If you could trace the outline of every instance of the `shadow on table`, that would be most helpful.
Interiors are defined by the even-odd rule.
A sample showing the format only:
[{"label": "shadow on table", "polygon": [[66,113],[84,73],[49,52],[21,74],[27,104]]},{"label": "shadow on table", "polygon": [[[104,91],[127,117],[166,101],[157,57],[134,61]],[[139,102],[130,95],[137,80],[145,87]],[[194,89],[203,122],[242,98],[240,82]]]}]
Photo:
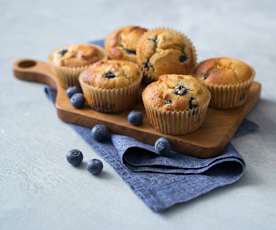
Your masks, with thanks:
[{"label": "shadow on table", "polygon": [[[207,199],[210,199],[211,203],[213,198],[215,197],[231,195],[229,194],[234,191],[237,187],[250,186],[256,186],[261,185],[262,181],[258,175],[258,173],[248,166],[245,171],[244,175],[239,181],[234,184],[217,189],[216,190],[190,201],[183,204],[178,204],[168,210],[161,213],[161,216],[165,218],[169,218],[175,214],[175,213],[180,211],[181,209],[189,211],[189,206],[196,205],[196,203],[201,202]],[[272,132],[276,133],[276,122],[274,122],[272,113],[271,112],[272,109],[276,109],[276,102],[271,100],[265,99],[261,99],[255,108],[250,114],[250,116],[254,122],[256,122],[260,127],[259,131],[261,135],[267,139],[272,141],[275,137]],[[262,157],[261,153],[259,156]]]},{"label": "shadow on table", "polygon": [[204,195],[188,202],[180,204],[178,204],[167,210],[161,213],[161,215],[165,218],[169,218],[175,214],[176,212],[183,211],[183,210],[188,211],[190,206],[197,205],[195,204],[205,200],[208,199],[212,202],[212,199],[214,199],[214,197],[226,196],[228,195],[234,190],[238,187],[249,186],[253,185],[256,186],[258,185],[262,182],[255,171],[246,170],[244,175],[239,181],[234,184],[227,186],[219,188]]},{"label": "shadow on table", "polygon": [[[96,178],[102,179],[104,180],[108,180],[112,179],[114,175],[111,173],[105,170],[103,170],[100,174],[95,177]],[[87,162],[84,161],[78,168],[80,170],[85,170],[86,172],[87,168]]]}]

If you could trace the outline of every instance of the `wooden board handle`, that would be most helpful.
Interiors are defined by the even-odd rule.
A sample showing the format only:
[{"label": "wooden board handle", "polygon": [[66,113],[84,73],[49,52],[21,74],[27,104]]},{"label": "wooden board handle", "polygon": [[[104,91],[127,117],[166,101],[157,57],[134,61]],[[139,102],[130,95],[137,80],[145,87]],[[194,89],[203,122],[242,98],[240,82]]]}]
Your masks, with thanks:
[{"label": "wooden board handle", "polygon": [[16,61],[13,65],[13,69],[14,75],[17,79],[28,81],[32,81],[40,83],[44,83],[54,88],[58,87],[57,86],[57,80],[53,71],[51,67],[48,63],[40,61],[29,59],[21,59]]},{"label": "wooden board handle", "polygon": [[[255,105],[260,97],[261,87],[260,83],[254,82],[250,88],[248,102],[243,106],[229,110],[216,110],[209,107],[207,114],[206,119],[200,129],[192,133],[182,136],[174,136],[161,134],[152,128],[145,116],[143,125],[138,127],[130,124],[127,119],[127,112],[116,114],[106,114],[98,112],[88,107],[81,109],[77,109],[73,107],[66,93],[66,89],[62,88],[57,76],[51,65],[46,62],[39,61],[28,59],[22,59],[14,63],[13,70],[15,77],[22,80],[32,81],[46,84],[57,89],[56,106],[58,115],[64,122],[71,123],[83,126],[90,127],[98,123],[107,125],[113,132],[124,135],[130,136],[148,144],[154,144],[157,138],[164,136],[169,139],[173,146],[174,150],[198,157],[209,157],[217,155],[222,151],[224,147],[230,140],[242,121],[248,113]],[[143,111],[143,105],[138,103],[134,109]]]}]

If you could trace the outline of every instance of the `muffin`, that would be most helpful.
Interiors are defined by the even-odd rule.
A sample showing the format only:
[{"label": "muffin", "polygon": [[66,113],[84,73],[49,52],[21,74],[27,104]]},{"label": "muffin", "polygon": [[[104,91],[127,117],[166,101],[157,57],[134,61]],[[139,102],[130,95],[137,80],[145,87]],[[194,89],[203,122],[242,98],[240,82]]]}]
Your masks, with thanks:
[{"label": "muffin", "polygon": [[164,134],[179,135],[183,135],[191,132],[199,128],[202,124],[205,118],[210,99],[210,94],[206,87],[201,82],[191,75],[183,75],[169,74],[160,76],[158,80],[148,85],[143,92],[142,97],[148,120],[154,128]]},{"label": "muffin", "polygon": [[65,88],[72,86],[79,85],[78,79],[80,72],[88,68],[88,66],[100,60],[106,59],[107,57],[103,48],[99,47],[95,45],[85,44],[79,44],[77,45],[70,45],[64,48],[56,50],[49,55],[49,61],[52,65],[57,75],[62,87]]},{"label": "muffin", "polygon": [[167,74],[190,74],[193,70],[196,63],[196,52],[194,47],[190,39],[183,34],[171,29],[161,28],[150,30],[143,35],[139,42],[137,46],[137,59],[142,69],[143,76],[143,80],[146,84],[151,82],[157,80],[160,75]]},{"label": "muffin", "polygon": [[123,27],[115,31],[114,31],[109,35],[108,36],[105,41],[105,49],[108,55],[111,59],[121,60],[125,60],[129,61],[136,62],[136,50],[137,44],[142,35],[147,31],[147,29],[137,26],[126,26],[128,27]]},{"label": "muffin", "polygon": [[211,99],[210,106],[214,108],[223,109],[232,108],[237,107],[242,105],[246,102],[248,95],[249,90],[254,78],[255,72],[249,65],[241,61],[234,59],[226,57],[220,57],[218,58],[212,58],[199,63],[195,69],[195,74],[207,87],[211,93]]},{"label": "muffin", "polygon": [[140,91],[140,85],[142,77],[138,65],[132,62],[115,60],[104,60],[96,63],[91,66],[86,70],[81,73],[79,78],[80,84],[87,102],[93,109],[102,112],[109,112],[107,113],[121,112],[132,108],[135,104]]}]

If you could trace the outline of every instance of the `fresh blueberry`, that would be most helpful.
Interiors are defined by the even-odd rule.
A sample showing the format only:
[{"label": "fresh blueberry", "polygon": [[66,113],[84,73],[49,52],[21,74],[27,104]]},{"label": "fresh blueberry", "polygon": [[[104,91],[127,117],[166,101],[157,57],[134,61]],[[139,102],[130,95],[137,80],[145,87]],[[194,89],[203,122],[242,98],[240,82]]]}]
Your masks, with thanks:
[{"label": "fresh blueberry", "polygon": [[108,129],[105,125],[99,124],[98,124],[94,126],[91,131],[91,134],[93,138],[94,139],[99,142],[103,142],[109,139],[110,137],[110,133]]},{"label": "fresh blueberry", "polygon": [[102,172],[103,166],[103,164],[101,160],[95,159],[91,159],[93,160],[89,160],[87,163],[87,169],[90,173],[94,175],[98,175]]},{"label": "fresh blueberry", "polygon": [[166,155],[170,152],[171,148],[170,142],[166,139],[167,138],[162,137],[158,139],[157,139],[154,146],[156,151],[162,155]]},{"label": "fresh blueberry", "polygon": [[140,111],[131,111],[128,115],[128,122],[136,126],[138,126],[142,125],[143,121],[143,113]]},{"label": "fresh blueberry", "polygon": [[66,156],[67,161],[72,165],[76,167],[80,165],[81,164],[83,159],[83,155],[82,152],[76,149],[73,149],[69,151]]},{"label": "fresh blueberry", "polygon": [[84,101],[85,103],[84,97],[82,93],[76,93],[72,96],[71,96],[70,100],[72,105],[76,108],[82,108],[84,105]]},{"label": "fresh blueberry", "polygon": [[68,97],[71,98],[74,94],[79,93],[81,93],[81,91],[79,87],[73,86],[71,87],[69,87],[66,91]]}]

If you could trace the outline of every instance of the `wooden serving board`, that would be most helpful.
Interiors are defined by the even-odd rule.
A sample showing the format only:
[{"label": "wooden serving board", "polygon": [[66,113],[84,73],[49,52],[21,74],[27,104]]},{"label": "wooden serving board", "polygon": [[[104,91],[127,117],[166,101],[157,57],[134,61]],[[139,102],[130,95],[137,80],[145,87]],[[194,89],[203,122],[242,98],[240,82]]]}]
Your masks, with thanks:
[{"label": "wooden serving board", "polygon": [[[238,127],[249,112],[253,109],[260,97],[261,88],[261,84],[257,82],[253,83],[250,89],[250,94],[247,103],[243,106],[239,108],[227,110],[216,110],[209,107],[206,118],[201,128],[194,132],[183,136],[174,136],[161,134],[152,128],[145,116],[143,125],[139,127],[134,126],[128,123],[127,118],[128,112],[117,114],[108,114],[97,112],[87,107],[83,109],[77,109],[72,106],[66,94],[66,90],[61,87],[57,78],[50,65],[41,61],[22,59],[14,63],[13,69],[15,77],[22,80],[33,81],[46,84],[57,89],[56,107],[59,118],[65,122],[90,127],[98,123],[106,124],[113,132],[130,136],[149,144],[153,144],[159,136],[164,136],[170,140],[173,146],[174,150],[187,154],[199,157],[208,157],[215,156],[221,153],[225,145],[230,141]],[[144,111],[142,103],[139,103],[135,109]]]}]

